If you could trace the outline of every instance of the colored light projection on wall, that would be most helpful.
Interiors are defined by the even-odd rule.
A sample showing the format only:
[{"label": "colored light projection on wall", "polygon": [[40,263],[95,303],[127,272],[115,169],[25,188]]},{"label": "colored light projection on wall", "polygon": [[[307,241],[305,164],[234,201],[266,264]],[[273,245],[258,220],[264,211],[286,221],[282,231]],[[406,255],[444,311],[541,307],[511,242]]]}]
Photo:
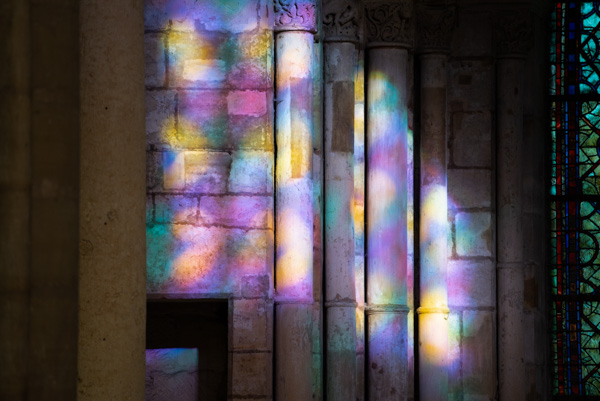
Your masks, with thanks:
[{"label": "colored light projection on wall", "polygon": [[[268,25],[267,3],[257,0],[243,1],[145,0],[147,172],[147,293],[175,298],[246,297],[272,296],[273,234],[273,108],[272,93],[273,37]],[[198,388],[199,370],[198,349],[150,349],[146,351],[146,388],[148,400],[199,399],[205,390]]]},{"label": "colored light projection on wall", "polygon": [[217,294],[241,294],[243,286],[262,295],[270,292],[273,240],[273,179],[272,34],[268,26],[266,5],[258,1],[239,1],[146,0],[145,7],[147,157],[148,161],[147,248],[147,293],[152,294],[169,294],[173,297],[207,297]]},{"label": "colored light projection on wall", "polygon": [[600,4],[596,2],[556,2],[552,17],[553,30],[551,38],[551,76],[550,93],[552,101],[551,140],[551,231],[552,327],[553,395],[586,396],[600,396],[600,192],[600,95],[598,88],[600,81]]}]

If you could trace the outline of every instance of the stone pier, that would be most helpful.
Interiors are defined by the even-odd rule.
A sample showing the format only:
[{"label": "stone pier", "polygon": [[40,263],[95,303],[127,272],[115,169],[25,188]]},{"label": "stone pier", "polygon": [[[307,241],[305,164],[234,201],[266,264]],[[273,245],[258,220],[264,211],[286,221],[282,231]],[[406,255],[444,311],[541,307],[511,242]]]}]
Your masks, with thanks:
[{"label": "stone pier", "polygon": [[86,0],[80,3],[81,50],[80,69],[81,130],[79,298],[78,400],[144,400],[145,388],[145,308],[146,302],[145,191],[144,68],[143,1],[122,2],[117,0]]}]

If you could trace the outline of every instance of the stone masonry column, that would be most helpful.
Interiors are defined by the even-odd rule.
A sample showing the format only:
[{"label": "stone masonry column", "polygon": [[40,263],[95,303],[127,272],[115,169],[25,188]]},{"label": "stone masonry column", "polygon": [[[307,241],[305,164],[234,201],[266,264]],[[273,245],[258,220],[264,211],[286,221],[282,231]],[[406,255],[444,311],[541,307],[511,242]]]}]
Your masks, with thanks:
[{"label": "stone masonry column", "polygon": [[312,399],[312,316],[313,294],[313,190],[312,179],[313,93],[313,35],[316,31],[316,3],[309,0],[298,0],[294,1],[276,0],[274,4],[276,83],[276,117],[275,124],[277,151],[276,158],[276,206],[275,241],[276,249],[275,276],[276,296],[275,303],[275,400],[301,401]]},{"label": "stone masonry column", "polygon": [[367,80],[367,207],[367,250],[367,359],[368,400],[406,400],[408,392],[407,323],[407,173],[407,61],[411,30],[412,2],[404,0],[397,2],[370,2],[366,4],[368,65]]},{"label": "stone masonry column", "polygon": [[419,322],[419,383],[420,399],[424,401],[438,401],[448,399],[448,327],[447,250],[448,226],[447,206],[448,202],[446,142],[446,118],[447,56],[453,19],[452,9],[421,9],[419,15],[420,60],[421,68],[421,99],[420,106],[421,116],[420,149],[421,188],[420,193],[420,305],[417,311]]},{"label": "stone masonry column", "polygon": [[81,139],[80,202],[79,317],[78,374],[77,395],[79,400],[145,400],[145,271],[145,150],[143,1],[137,0],[124,2],[119,0],[83,0],[80,4],[80,98],[81,114],[80,121]]},{"label": "stone masonry column", "polygon": [[498,19],[497,32],[497,125],[497,227],[498,233],[497,256],[498,308],[498,332],[499,394],[500,401],[514,401],[525,400],[526,391],[524,379],[525,375],[523,340],[524,276],[523,249],[522,214],[523,197],[522,192],[523,91],[524,59],[527,53],[529,20],[518,11]]},{"label": "stone masonry column", "polygon": [[357,40],[359,11],[353,1],[327,0],[323,4],[323,19],[325,74],[324,83],[325,181],[325,282],[326,332],[327,400],[335,401],[356,400],[356,309],[354,255],[354,224],[353,207],[354,185],[354,100],[355,44]]}]

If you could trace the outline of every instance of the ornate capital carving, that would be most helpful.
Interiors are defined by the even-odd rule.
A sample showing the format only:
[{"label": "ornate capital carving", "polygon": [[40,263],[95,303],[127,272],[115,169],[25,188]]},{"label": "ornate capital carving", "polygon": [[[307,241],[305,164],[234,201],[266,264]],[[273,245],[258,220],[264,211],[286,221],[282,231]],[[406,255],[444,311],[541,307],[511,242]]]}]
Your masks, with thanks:
[{"label": "ornate capital carving", "polygon": [[274,0],[274,30],[277,31],[291,31],[289,30],[316,32],[316,15],[317,13],[315,0]]},{"label": "ornate capital carving", "polygon": [[515,56],[524,57],[529,50],[532,44],[532,18],[529,12],[516,11],[509,14],[502,14],[497,17],[495,25],[496,47],[498,56]]},{"label": "ornate capital carving", "polygon": [[391,45],[396,45],[402,47],[411,47],[413,40],[413,27],[414,23],[413,14],[413,5],[412,0],[401,0],[392,2],[370,2],[366,4],[367,37],[369,44],[374,45],[380,44]]},{"label": "ornate capital carving", "polygon": [[357,6],[357,0],[324,0],[323,5],[323,29],[325,41],[347,41],[354,42],[358,41],[361,16],[360,10]]},{"label": "ornate capital carving", "polygon": [[442,9],[424,8],[418,10],[418,41],[419,46],[422,51],[436,51],[445,52],[449,50],[452,31],[455,19],[455,9],[454,7]]}]

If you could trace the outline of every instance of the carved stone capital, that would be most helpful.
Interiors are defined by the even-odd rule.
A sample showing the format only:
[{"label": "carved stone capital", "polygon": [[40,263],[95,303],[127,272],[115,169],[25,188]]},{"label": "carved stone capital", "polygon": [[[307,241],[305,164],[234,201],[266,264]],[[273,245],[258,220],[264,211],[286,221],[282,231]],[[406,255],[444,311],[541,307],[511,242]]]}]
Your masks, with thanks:
[{"label": "carved stone capital", "polygon": [[378,1],[367,2],[365,8],[366,12],[367,32],[368,46],[375,46],[379,45],[390,46],[390,45],[407,48],[412,47],[414,26],[413,9],[413,5],[412,0],[401,0],[397,1],[388,1],[384,2]]},{"label": "carved stone capital", "polygon": [[532,18],[529,12],[522,12],[516,11],[509,14],[501,14],[496,17],[495,28],[496,45],[497,55],[501,57],[511,56],[524,57],[531,47],[532,43]]},{"label": "carved stone capital", "polygon": [[357,42],[359,39],[359,32],[362,10],[358,7],[357,0],[324,0],[322,14],[324,41],[334,41]]},{"label": "carved stone capital", "polygon": [[314,33],[317,31],[316,17],[317,11],[316,0],[274,0],[274,29],[276,32],[283,31],[306,31]]},{"label": "carved stone capital", "polygon": [[418,10],[418,45],[421,51],[426,52],[445,52],[449,51],[451,36],[455,21],[455,10],[452,6],[451,8],[422,8]]}]

